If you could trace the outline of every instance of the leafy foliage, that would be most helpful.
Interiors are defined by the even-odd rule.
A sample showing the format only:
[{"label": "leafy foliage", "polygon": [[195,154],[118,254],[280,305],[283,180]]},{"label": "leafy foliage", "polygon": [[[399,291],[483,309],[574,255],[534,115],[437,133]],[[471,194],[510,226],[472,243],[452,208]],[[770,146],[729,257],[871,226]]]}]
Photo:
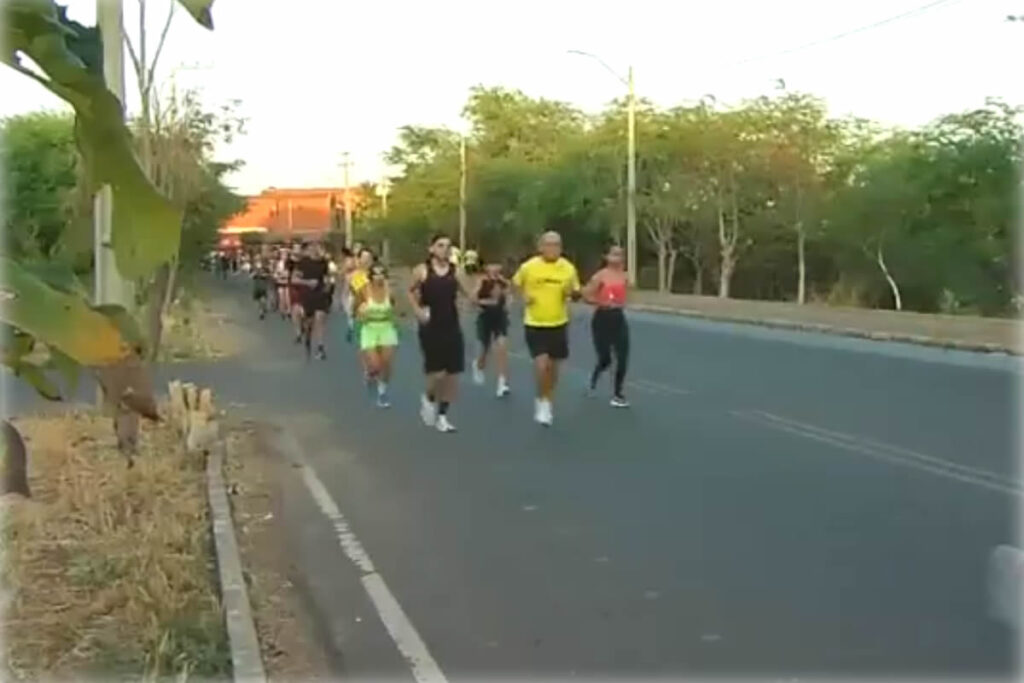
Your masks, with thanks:
[{"label": "leafy foliage", "polygon": [[[641,283],[704,291],[705,283],[716,279],[720,294],[745,297],[818,300],[892,307],[893,293],[881,261],[909,309],[1007,313],[1022,284],[1013,280],[1011,227],[1021,164],[1021,112],[994,100],[978,110],[946,116],[917,130],[886,130],[864,119],[830,117],[822,101],[804,93],[784,92],[726,107],[711,100],[664,110],[643,101],[637,103],[637,209]],[[618,100],[591,118],[567,105],[500,88],[472,88],[463,113],[469,122],[467,215],[469,244],[496,258],[523,257],[543,229],[561,230],[570,255],[589,269],[609,240],[625,241],[625,102]],[[430,231],[456,232],[458,215],[459,136],[452,130],[406,126],[386,159],[402,170],[394,181],[385,228],[399,254],[421,255]]]},{"label": "leafy foliage", "polygon": [[[71,105],[75,111],[73,134],[81,163],[80,184],[92,189],[109,183],[114,197],[113,246],[119,271],[127,278],[144,278],[178,252],[183,211],[155,189],[139,165],[119,100],[105,86],[102,73],[102,48],[97,31],[68,20],[64,10],[49,0],[10,0],[2,5],[0,42],[4,47],[0,59],[13,69],[33,79]],[[112,406],[124,406],[149,417],[156,417],[148,379],[138,363],[141,338],[128,312],[115,307],[99,309],[89,306],[87,295],[67,268],[46,268],[27,260],[34,256],[50,257],[60,222],[56,217],[63,198],[58,190],[69,186],[68,158],[58,145],[52,163],[40,163],[39,148],[23,150],[33,152],[18,172],[51,184],[40,183],[43,198],[15,194],[31,209],[15,214],[21,234],[33,236],[0,258],[4,280],[0,288],[0,319],[6,326],[2,359],[15,373],[29,380],[46,398],[60,398],[59,389],[45,374],[52,369],[70,378],[78,364],[95,370]],[[185,7],[202,23],[211,27],[209,11],[212,0],[183,0]],[[45,362],[31,356],[38,344],[44,350]],[[43,74],[21,64],[27,55]],[[47,134],[67,141],[53,124]],[[47,128],[36,119],[34,129]]]}]

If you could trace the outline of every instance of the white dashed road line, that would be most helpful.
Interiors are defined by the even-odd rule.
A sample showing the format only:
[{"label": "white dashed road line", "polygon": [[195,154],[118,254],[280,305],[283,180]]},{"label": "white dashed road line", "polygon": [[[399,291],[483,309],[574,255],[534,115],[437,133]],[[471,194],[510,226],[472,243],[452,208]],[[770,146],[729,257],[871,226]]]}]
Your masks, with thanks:
[{"label": "white dashed road line", "polygon": [[401,654],[409,666],[414,679],[419,683],[447,683],[446,678],[412,623],[382,577],[376,570],[369,555],[354,533],[332,497],[311,466],[306,462],[296,441],[286,432],[281,432],[280,439],[288,457],[301,466],[303,480],[317,506],[332,525],[341,548],[360,573],[360,580],[381,621]]}]

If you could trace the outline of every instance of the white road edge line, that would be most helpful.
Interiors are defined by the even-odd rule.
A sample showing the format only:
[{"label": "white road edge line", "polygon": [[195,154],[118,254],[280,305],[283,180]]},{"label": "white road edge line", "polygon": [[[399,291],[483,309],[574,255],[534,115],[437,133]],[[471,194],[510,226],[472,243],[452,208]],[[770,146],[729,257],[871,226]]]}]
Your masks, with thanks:
[{"label": "white road edge line", "polygon": [[341,547],[346,555],[361,572],[360,579],[383,624],[400,652],[410,667],[414,679],[419,683],[447,683],[447,680],[417,631],[380,574],[376,571],[368,554],[350,528],[346,519],[312,467],[301,458],[301,453],[297,451],[292,454],[298,459],[302,469],[303,479],[312,497],[326,518],[331,522]]},{"label": "white road edge line", "polygon": [[824,443],[912,469],[927,472],[950,479],[1017,497],[1022,497],[1022,491],[1018,488],[991,481],[972,475],[962,474],[953,469],[943,466],[935,466],[868,447],[864,444],[853,441],[848,441],[824,435],[803,427],[799,427],[781,422],[769,420],[757,414],[739,411],[731,411],[733,415],[783,432]]}]

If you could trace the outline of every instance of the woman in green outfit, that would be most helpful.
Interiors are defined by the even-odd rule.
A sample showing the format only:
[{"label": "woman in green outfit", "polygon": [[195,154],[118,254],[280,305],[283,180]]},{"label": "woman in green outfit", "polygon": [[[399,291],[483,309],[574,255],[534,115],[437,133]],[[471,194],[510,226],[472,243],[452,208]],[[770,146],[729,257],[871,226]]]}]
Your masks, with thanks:
[{"label": "woman in green outfit", "polygon": [[363,355],[370,385],[376,383],[377,406],[384,408],[389,407],[387,388],[391,373],[391,368],[394,349],[399,342],[395,320],[394,302],[391,295],[386,268],[380,264],[374,264],[369,271],[368,283],[363,291],[357,313],[357,317],[360,323],[360,348]]}]

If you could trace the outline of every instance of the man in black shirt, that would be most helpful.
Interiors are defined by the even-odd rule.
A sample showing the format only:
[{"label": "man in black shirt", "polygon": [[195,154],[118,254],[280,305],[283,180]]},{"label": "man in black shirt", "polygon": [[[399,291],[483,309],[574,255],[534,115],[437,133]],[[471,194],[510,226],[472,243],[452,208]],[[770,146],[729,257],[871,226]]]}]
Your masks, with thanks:
[{"label": "man in black shirt", "polygon": [[301,307],[301,314],[307,321],[312,320],[312,340],[317,344],[317,356],[322,360],[326,359],[324,340],[326,314],[330,307],[330,299],[327,288],[328,263],[323,247],[320,243],[308,243],[303,255],[297,262],[291,279],[299,294],[299,303]]}]

